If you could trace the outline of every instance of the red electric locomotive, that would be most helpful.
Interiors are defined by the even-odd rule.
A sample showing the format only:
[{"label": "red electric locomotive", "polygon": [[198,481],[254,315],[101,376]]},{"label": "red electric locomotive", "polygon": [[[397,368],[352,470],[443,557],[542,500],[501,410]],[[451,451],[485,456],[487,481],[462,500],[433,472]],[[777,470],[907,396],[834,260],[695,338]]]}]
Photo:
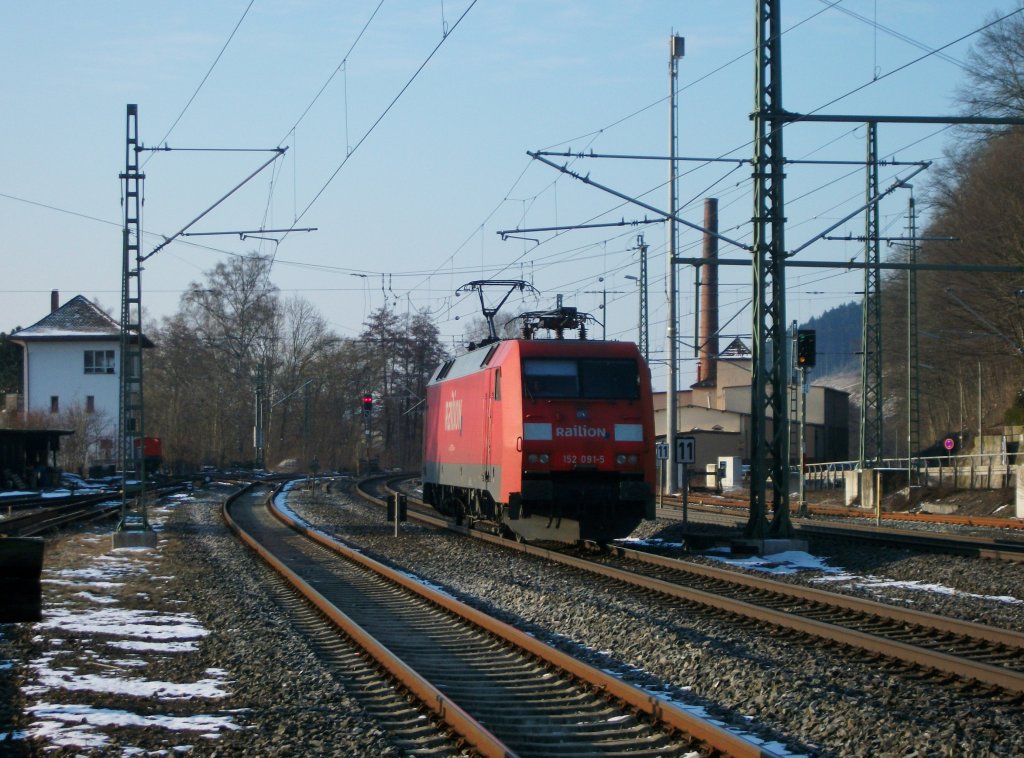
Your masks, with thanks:
[{"label": "red electric locomotive", "polygon": [[568,542],[587,540],[603,542],[630,534],[643,518],[653,518],[655,474],[653,416],[649,370],[635,343],[553,339],[507,339],[487,344],[440,366],[428,384],[423,477],[423,499],[441,512],[461,520],[488,520],[526,540]]}]

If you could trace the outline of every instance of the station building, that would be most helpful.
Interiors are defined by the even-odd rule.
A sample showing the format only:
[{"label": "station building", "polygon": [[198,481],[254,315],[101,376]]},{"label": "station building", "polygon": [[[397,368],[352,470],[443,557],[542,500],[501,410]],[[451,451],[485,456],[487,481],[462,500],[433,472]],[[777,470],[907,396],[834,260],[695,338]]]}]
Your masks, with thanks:
[{"label": "station building", "polygon": [[[32,430],[59,429],[88,439],[66,440],[64,444],[74,444],[84,449],[83,468],[96,463],[109,465],[115,461],[120,387],[120,324],[84,296],[79,294],[60,306],[58,290],[51,293],[49,314],[30,326],[14,332],[10,338],[23,349],[22,395],[16,399],[16,408],[21,417],[18,426]],[[143,347],[153,347],[152,342],[142,335]]]},{"label": "station building", "polygon": [[[695,437],[695,460],[693,471],[704,472],[708,464],[717,464],[719,457],[739,458],[748,463],[751,456],[751,381],[752,354],[738,337],[717,356],[703,355],[697,382],[687,390],[678,391],[676,396],[677,418],[677,434]],[[806,394],[805,459],[808,463],[826,461],[844,461],[849,459],[850,411],[849,393],[821,385],[810,384]],[[666,439],[667,421],[667,392],[654,393],[655,433],[659,440]],[[797,457],[795,437],[792,446],[794,462]],[[789,408],[795,408],[795,397],[791,395]]]}]

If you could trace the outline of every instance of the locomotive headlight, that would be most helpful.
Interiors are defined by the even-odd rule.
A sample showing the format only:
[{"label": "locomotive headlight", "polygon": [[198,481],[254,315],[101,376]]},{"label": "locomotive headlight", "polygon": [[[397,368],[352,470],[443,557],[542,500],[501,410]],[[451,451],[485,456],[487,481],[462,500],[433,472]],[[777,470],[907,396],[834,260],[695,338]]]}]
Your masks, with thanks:
[{"label": "locomotive headlight", "polygon": [[628,457],[628,462],[631,464],[637,464],[638,462],[638,456],[635,454],[630,454]]},{"label": "locomotive headlight", "polygon": [[545,464],[549,463],[550,459],[549,454],[545,453],[541,453],[539,456],[539,461],[541,464]]},{"label": "locomotive headlight", "polygon": [[530,453],[527,457],[528,462],[531,463],[537,463],[538,461],[538,457],[536,453]]},{"label": "locomotive headlight", "polygon": [[627,459],[626,455],[621,453],[616,456],[616,463],[619,465],[624,465]]}]

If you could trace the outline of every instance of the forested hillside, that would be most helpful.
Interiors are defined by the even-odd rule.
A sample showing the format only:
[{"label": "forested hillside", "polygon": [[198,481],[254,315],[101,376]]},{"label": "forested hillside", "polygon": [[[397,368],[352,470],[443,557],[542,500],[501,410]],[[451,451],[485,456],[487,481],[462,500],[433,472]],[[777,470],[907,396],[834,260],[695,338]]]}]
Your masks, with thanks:
[{"label": "forested hillside", "polygon": [[[931,439],[955,429],[978,429],[977,397],[981,395],[981,425],[990,430],[1020,415],[1018,406],[1024,373],[1024,278],[1016,272],[922,271],[917,274],[921,440]],[[927,222],[919,232],[918,262],[1024,267],[1024,132],[1019,125],[959,127],[959,142],[940,164],[929,170],[919,205]],[[959,96],[963,116],[1024,118],[1024,20],[1018,15],[985,31],[969,58],[967,84]],[[903,271],[885,278],[883,289],[883,326],[886,410],[894,431],[904,435],[906,414],[907,274]]]},{"label": "forested hillside", "polygon": [[816,365],[811,376],[812,381],[831,375],[856,371],[860,369],[860,350],[862,319],[862,307],[860,302],[850,302],[831,309],[816,317],[810,319],[798,328],[816,330]]}]

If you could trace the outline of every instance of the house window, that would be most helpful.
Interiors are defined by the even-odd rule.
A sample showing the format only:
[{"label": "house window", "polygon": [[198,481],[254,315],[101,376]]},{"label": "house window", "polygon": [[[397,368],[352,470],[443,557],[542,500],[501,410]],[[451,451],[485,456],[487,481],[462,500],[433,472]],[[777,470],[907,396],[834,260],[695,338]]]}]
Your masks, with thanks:
[{"label": "house window", "polygon": [[84,374],[115,374],[114,350],[86,350],[84,353]]},{"label": "house window", "polygon": [[95,413],[95,397],[90,395],[86,397],[86,413],[91,414]]},{"label": "house window", "polygon": [[59,396],[51,396],[50,401],[50,413],[55,414],[59,413]]}]

